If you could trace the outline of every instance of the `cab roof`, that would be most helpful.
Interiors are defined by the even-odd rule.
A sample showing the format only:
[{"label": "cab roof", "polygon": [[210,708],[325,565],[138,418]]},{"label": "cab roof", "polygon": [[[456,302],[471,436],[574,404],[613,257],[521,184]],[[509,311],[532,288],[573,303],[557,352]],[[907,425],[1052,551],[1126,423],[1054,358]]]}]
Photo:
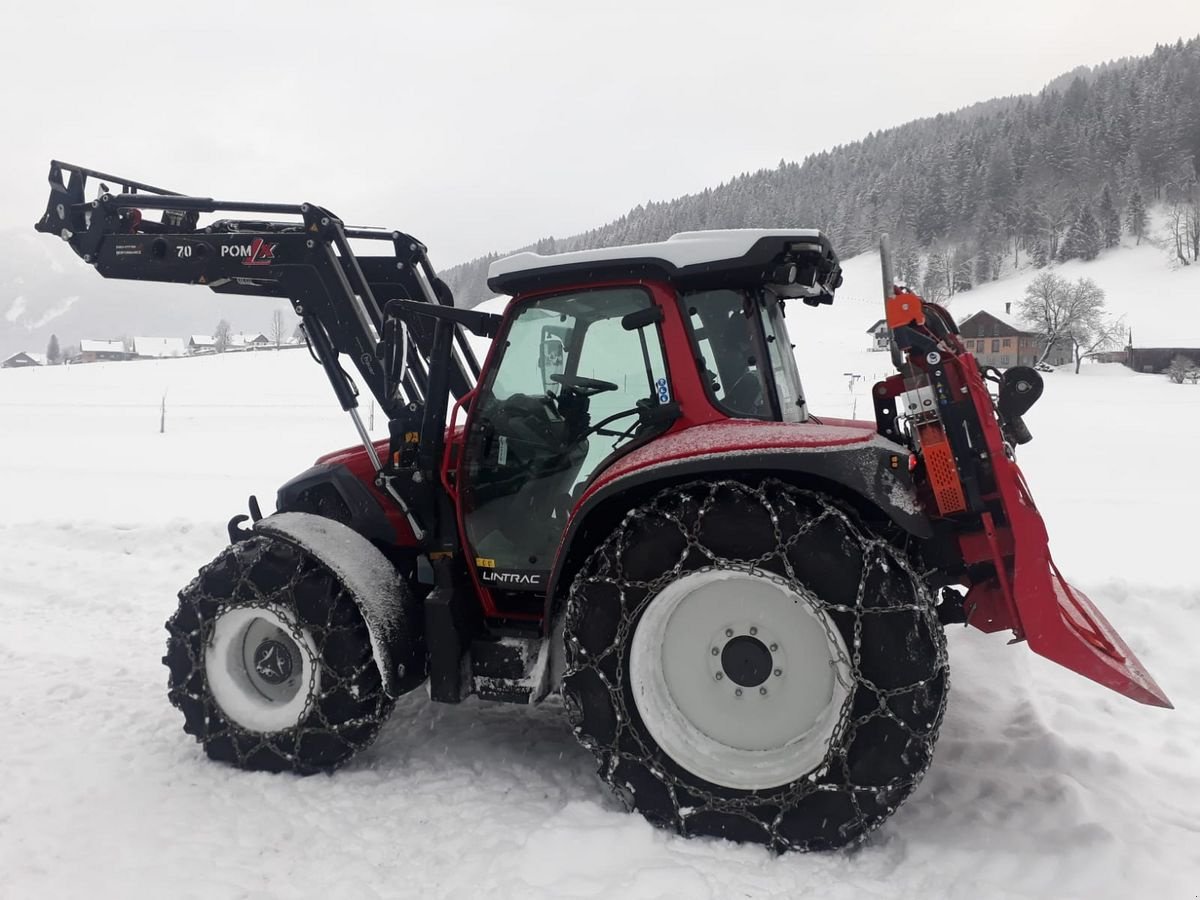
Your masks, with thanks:
[{"label": "cab roof", "polygon": [[721,287],[748,287],[770,284],[786,296],[800,296],[812,303],[832,301],[833,292],[841,283],[840,264],[828,238],[817,229],[734,229],[684,232],[673,235],[666,241],[545,255],[525,251],[496,261],[489,267],[487,286],[495,292],[509,295],[601,281],[650,278],[665,279],[684,289],[713,289]]}]

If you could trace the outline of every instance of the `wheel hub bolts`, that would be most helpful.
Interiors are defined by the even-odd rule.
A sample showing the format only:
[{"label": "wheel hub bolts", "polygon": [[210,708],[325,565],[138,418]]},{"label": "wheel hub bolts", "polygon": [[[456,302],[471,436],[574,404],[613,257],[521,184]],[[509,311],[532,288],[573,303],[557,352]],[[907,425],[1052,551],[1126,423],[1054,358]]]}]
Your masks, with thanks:
[{"label": "wheel hub bolts", "polygon": [[756,638],[748,635],[741,635],[731,639],[724,647],[721,654],[721,666],[725,674],[737,684],[743,687],[756,687],[762,684],[769,676],[773,668],[773,660],[767,646]]},{"label": "wheel hub bolts", "polygon": [[268,639],[259,644],[254,653],[254,666],[257,673],[265,682],[274,685],[281,684],[291,676],[293,668],[293,663],[291,655],[283,644],[278,641]]}]

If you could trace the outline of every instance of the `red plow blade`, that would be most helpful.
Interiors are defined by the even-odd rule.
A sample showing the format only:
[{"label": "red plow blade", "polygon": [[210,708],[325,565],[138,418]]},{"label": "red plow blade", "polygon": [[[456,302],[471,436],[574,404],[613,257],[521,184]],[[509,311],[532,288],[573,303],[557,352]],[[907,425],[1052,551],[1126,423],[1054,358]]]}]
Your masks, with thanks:
[{"label": "red plow blade", "polygon": [[[1086,595],[1066,581],[1051,562],[1040,590],[1027,583],[1024,591],[1018,586],[1016,593],[1023,628],[1030,647],[1033,651],[1117,692],[1147,705],[1169,708],[1174,706],[1130,649]],[[1016,584],[1022,584],[1019,572]]]},{"label": "red plow blade", "polygon": [[1173,709],[1173,705],[1125,642],[1087,596],[1065,580],[1050,556],[1046,529],[1015,463],[1005,460],[1010,481],[1002,482],[1013,540],[1011,554],[996,554],[1004,557],[1004,577],[974,586],[967,596],[968,622],[987,632],[1012,629],[1018,639],[1025,638],[1034,652],[1142,704]]}]

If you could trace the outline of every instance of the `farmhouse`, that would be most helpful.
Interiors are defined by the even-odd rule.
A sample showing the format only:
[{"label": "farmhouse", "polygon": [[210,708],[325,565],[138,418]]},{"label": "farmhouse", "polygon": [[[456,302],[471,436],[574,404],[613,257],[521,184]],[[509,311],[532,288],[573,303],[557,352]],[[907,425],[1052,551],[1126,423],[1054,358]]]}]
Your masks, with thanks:
[{"label": "farmhouse", "polygon": [[272,341],[264,334],[260,333],[237,333],[230,336],[228,349],[235,350],[251,350],[260,349],[271,345]]},{"label": "farmhouse", "polygon": [[85,339],[80,341],[80,350],[77,361],[86,363],[91,362],[117,360],[127,360],[133,355],[126,351],[123,341],[102,341]]},{"label": "farmhouse", "polygon": [[139,359],[174,357],[183,356],[186,350],[183,340],[179,338],[155,337],[139,337],[133,337],[134,356]]},{"label": "farmhouse", "polygon": [[889,348],[890,336],[890,332],[885,319],[880,319],[868,329],[866,333],[871,336],[872,341],[870,348],[873,351],[887,351]]},{"label": "farmhouse", "polygon": [[[1035,365],[1039,360],[1046,343],[1044,337],[1033,332],[1023,330],[1005,316],[1000,316],[984,311],[979,311],[969,316],[959,324],[960,334],[967,349],[974,354],[980,364],[1002,368],[1018,365]],[[1053,346],[1044,361],[1051,365],[1062,365],[1073,361],[1071,345],[1061,340]]]},{"label": "farmhouse", "polygon": [[18,352],[0,362],[0,368],[19,368],[45,365],[47,359],[41,354],[22,352]]},{"label": "farmhouse", "polygon": [[215,352],[216,348],[216,343],[213,337],[206,335],[191,335],[187,343],[187,350],[189,354],[198,354]]}]

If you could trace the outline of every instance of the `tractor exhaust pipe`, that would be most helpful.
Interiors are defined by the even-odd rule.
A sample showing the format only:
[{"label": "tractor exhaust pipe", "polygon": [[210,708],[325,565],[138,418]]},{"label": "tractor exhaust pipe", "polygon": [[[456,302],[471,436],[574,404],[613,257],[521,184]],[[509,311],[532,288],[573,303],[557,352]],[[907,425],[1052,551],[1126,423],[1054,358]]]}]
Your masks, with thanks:
[{"label": "tractor exhaust pipe", "polygon": [[880,251],[884,300],[890,299],[895,294],[895,286],[890,234],[885,232],[880,235]]},{"label": "tractor exhaust pipe", "polygon": [[[890,237],[889,233],[885,232],[880,235],[880,250],[883,291],[886,309],[888,300],[895,296],[895,281]],[[889,324],[889,344],[891,357],[893,364],[897,370],[903,371],[903,356],[896,342]]]}]

